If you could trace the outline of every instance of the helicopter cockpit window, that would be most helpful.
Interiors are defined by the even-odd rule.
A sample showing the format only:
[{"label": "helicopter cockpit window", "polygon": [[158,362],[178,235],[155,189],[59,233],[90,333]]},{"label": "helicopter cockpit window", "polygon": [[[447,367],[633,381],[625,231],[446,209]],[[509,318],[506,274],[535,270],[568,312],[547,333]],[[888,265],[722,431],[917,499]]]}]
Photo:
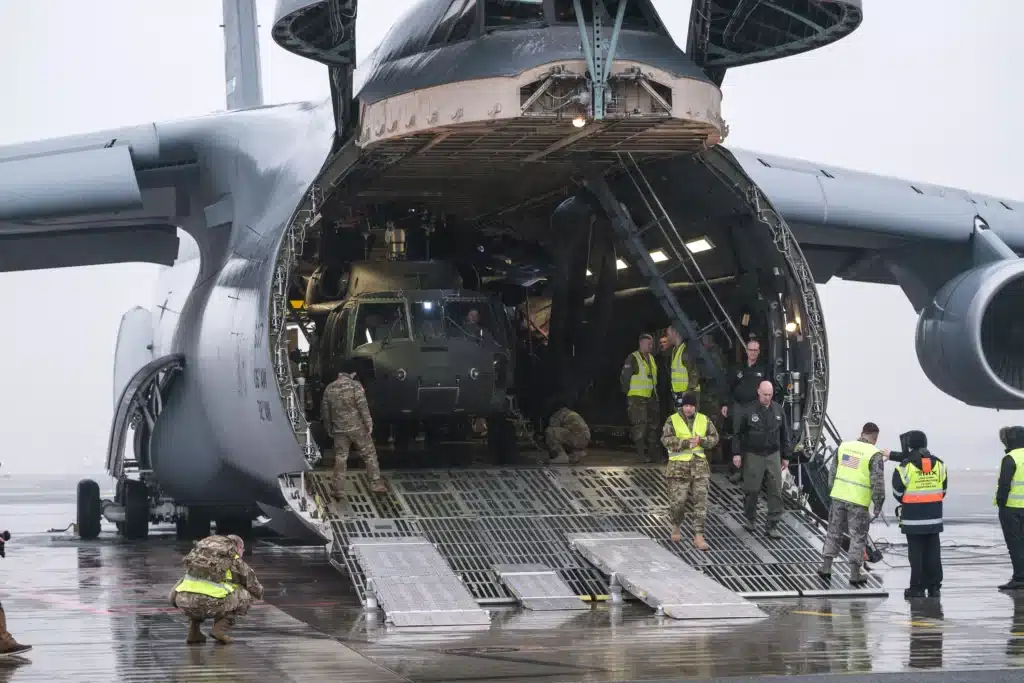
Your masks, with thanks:
[{"label": "helicopter cockpit window", "polygon": [[543,0],[485,0],[485,27],[490,28],[499,28],[514,27],[526,24],[539,24],[544,22]]},{"label": "helicopter cockpit window", "polygon": [[373,302],[360,304],[358,310],[355,333],[353,339],[353,348],[358,348],[363,345],[388,340],[409,339],[409,327],[403,302]]},{"label": "helicopter cockpit window", "polygon": [[415,335],[418,339],[426,341],[441,339],[445,337],[444,326],[444,309],[439,301],[426,300],[411,302],[412,316]]},{"label": "helicopter cockpit window", "polygon": [[454,338],[462,337],[477,338],[487,341],[500,343],[503,339],[500,323],[494,316],[490,305],[484,301],[470,301],[450,300],[445,302],[445,308],[446,316],[449,327],[449,335]]},{"label": "helicopter cockpit window", "polygon": [[[642,5],[648,3],[642,3],[635,0],[630,0],[626,7],[622,28],[636,30],[662,32],[661,27],[647,15]],[[577,20],[573,0],[554,0],[555,16],[555,21],[562,23],[570,22],[576,24]],[[606,11],[603,16],[606,27],[610,33],[618,10],[618,2],[614,0],[602,0]],[[593,24],[593,6],[591,0],[584,0],[581,4],[586,24]]]}]

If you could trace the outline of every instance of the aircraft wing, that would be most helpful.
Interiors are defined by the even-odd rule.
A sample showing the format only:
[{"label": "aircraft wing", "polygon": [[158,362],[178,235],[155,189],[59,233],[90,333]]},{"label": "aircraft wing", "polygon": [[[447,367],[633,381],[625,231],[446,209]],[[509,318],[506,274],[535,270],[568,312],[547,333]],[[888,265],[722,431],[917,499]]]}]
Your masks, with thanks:
[{"label": "aircraft wing", "polygon": [[147,262],[170,265],[177,257],[178,243],[174,218],[185,213],[179,203],[188,201],[181,184],[198,174],[197,161],[187,146],[168,145],[160,136],[154,123],[113,130],[22,144],[0,148],[0,272],[127,262]]},{"label": "aircraft wing", "polygon": [[971,241],[975,230],[974,217],[980,215],[999,238],[1018,254],[1024,251],[1024,203],[961,190],[855,171],[800,160],[731,149],[733,156],[763,191],[793,231],[818,283],[824,283],[835,277],[848,280],[901,285],[918,311],[945,282],[975,265]]}]

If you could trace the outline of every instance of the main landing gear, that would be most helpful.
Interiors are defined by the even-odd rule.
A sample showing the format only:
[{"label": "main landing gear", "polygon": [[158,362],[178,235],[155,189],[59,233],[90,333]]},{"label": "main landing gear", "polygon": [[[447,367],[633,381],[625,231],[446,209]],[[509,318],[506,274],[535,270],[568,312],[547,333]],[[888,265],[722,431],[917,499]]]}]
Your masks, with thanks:
[{"label": "main landing gear", "polygon": [[148,538],[150,521],[164,521],[165,517],[175,512],[173,503],[162,502],[156,505],[152,504],[149,487],[143,481],[124,479],[117,484],[114,501],[100,499],[100,487],[94,480],[84,479],[77,484],[77,524],[79,536],[84,539],[91,540],[100,536],[102,519],[116,525],[119,533],[128,539],[139,540]]}]

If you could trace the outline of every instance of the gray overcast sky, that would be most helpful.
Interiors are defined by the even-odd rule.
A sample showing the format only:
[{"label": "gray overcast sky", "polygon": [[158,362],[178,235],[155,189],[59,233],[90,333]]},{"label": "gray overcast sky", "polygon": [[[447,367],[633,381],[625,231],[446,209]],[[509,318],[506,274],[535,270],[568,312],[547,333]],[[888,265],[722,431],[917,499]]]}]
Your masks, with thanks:
[{"label": "gray overcast sky", "polygon": [[[1024,4],[1016,0],[866,0],[865,22],[854,35],[831,47],[800,56],[729,72],[724,87],[724,110],[731,132],[725,144],[1019,199],[1024,139],[1019,127],[1024,105],[1015,65],[1024,63],[1018,29],[1024,22]],[[0,144],[200,115],[224,108],[223,43],[218,0],[4,0],[0,5],[0,24],[6,31],[0,46]],[[95,471],[102,468],[113,404],[111,364],[120,316],[133,305],[152,306],[155,265],[121,265],[0,275],[0,311],[6,321],[0,345],[4,381],[0,390],[0,457],[7,472]],[[844,434],[851,437],[864,420],[878,421],[884,445],[898,447],[897,432],[916,427],[927,431],[935,451],[958,467],[992,467],[1000,456],[997,427],[1023,418],[964,406],[936,390],[920,371],[913,345],[916,316],[899,288],[837,282],[822,287],[833,366],[829,410]],[[324,98],[328,92],[326,68],[278,49],[269,36],[274,0],[259,0],[265,100],[271,103]],[[359,54],[364,57],[412,1],[361,2],[358,29]],[[690,2],[655,0],[678,43],[684,45]]]}]

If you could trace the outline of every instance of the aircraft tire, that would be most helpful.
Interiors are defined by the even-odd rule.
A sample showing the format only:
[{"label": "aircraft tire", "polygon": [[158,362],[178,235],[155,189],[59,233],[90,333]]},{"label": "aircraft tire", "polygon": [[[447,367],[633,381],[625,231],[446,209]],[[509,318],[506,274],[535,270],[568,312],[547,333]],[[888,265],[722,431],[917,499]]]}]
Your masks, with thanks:
[{"label": "aircraft tire", "polygon": [[77,486],[77,525],[79,537],[85,540],[93,540],[99,536],[101,529],[101,517],[102,513],[99,484],[90,479],[82,479]]},{"label": "aircraft tire", "polygon": [[497,458],[497,465],[512,465],[518,456],[518,446],[514,424],[504,415],[490,416],[487,420],[488,428],[488,451]]},{"label": "aircraft tire", "polygon": [[124,499],[125,517],[123,533],[126,539],[135,540],[143,540],[148,538],[149,530],[149,494],[147,486],[142,482],[127,479],[124,483]]}]

